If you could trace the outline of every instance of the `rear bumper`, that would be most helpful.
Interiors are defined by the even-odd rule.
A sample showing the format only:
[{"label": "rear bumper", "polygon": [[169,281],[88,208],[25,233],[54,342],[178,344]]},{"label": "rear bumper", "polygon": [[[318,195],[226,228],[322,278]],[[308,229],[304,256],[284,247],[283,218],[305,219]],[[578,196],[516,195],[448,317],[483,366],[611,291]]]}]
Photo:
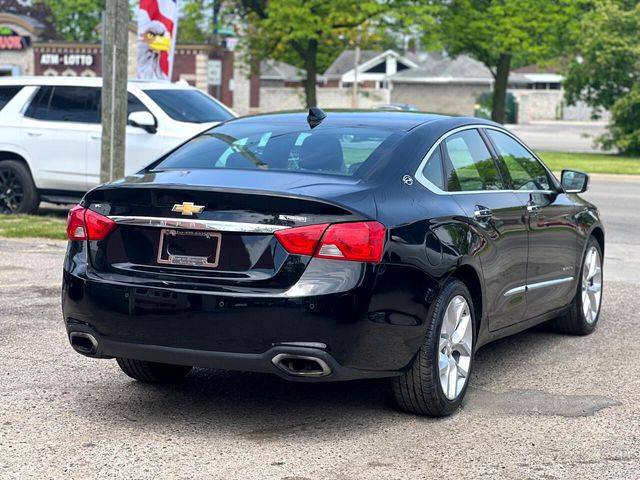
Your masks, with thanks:
[{"label": "rear bumper", "polygon": [[[284,379],[305,382],[330,381],[342,381],[360,379],[388,377],[398,375],[400,371],[376,371],[350,368],[342,366],[329,352],[320,348],[309,348],[283,345],[273,347],[263,353],[255,354],[199,350],[132,343],[117,341],[101,336],[92,328],[86,325],[71,323],[66,324],[69,336],[80,332],[88,334],[95,340],[95,348],[90,352],[78,352],[93,358],[109,358],[120,357],[162,363],[199,367],[275,374]],[[288,373],[284,368],[278,366],[277,360],[282,356],[315,359],[323,363],[328,368],[323,375],[308,375]]]},{"label": "rear bumper", "polygon": [[[301,379],[285,373],[271,362],[274,356],[283,353],[320,358],[331,368],[332,374],[313,380],[341,380],[390,376],[405,368],[417,352],[424,338],[429,306],[426,299],[434,297],[429,292],[437,288],[429,278],[417,269],[399,265],[368,265],[359,276],[350,276],[347,284],[343,281],[338,292],[328,293],[329,281],[313,280],[322,288],[307,296],[308,288],[291,289],[287,295],[280,295],[225,291],[189,291],[168,287],[145,286],[102,279],[87,275],[81,256],[67,256],[63,277],[62,305],[67,332],[88,332],[96,338],[98,347],[92,356],[118,357],[195,366],[274,373],[291,380]],[[308,349],[291,344],[324,344],[325,348]],[[338,262],[326,259],[334,270],[334,277],[344,279],[336,269]]]}]

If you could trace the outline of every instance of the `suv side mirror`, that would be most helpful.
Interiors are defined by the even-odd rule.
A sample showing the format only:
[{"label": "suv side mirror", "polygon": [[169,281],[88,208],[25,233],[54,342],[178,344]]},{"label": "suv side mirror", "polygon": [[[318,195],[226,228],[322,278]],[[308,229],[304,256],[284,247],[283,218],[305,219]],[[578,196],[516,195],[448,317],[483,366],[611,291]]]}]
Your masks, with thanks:
[{"label": "suv side mirror", "polygon": [[128,124],[132,126],[141,128],[150,133],[156,133],[157,129],[157,125],[155,117],[151,113],[147,111],[137,111],[135,112],[131,112],[128,117]]},{"label": "suv side mirror", "polygon": [[588,187],[589,181],[589,174],[579,171],[566,169],[561,171],[561,183],[566,193],[582,193],[586,191]]}]

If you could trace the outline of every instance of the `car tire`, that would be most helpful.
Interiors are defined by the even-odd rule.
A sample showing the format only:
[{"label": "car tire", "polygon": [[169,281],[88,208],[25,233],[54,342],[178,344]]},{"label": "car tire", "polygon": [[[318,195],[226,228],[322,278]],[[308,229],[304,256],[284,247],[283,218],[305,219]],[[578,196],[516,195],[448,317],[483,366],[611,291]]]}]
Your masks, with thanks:
[{"label": "car tire", "polygon": [[28,168],[24,163],[14,160],[0,160],[0,214],[33,214],[37,213],[40,201],[38,193]]},{"label": "car tire", "polygon": [[580,274],[575,296],[569,307],[567,313],[551,321],[550,326],[555,332],[573,335],[589,335],[596,329],[601,309],[603,285],[602,252],[600,245],[595,238],[591,237],[587,243],[580,269]]},{"label": "car tire", "polygon": [[[458,280],[452,280],[445,285],[433,303],[427,323],[427,330],[423,344],[407,370],[401,375],[392,379],[393,393],[398,406],[406,412],[437,417],[447,416],[458,409],[466,393],[473,363],[473,353],[475,342],[475,330],[476,320],[471,296],[465,284]],[[456,322],[455,318],[450,317],[460,312],[454,332],[449,332],[452,322]],[[464,340],[457,347],[451,337]],[[458,363],[451,365],[458,351]],[[456,376],[463,373],[464,382],[460,383],[461,377]],[[448,383],[452,375],[455,380]],[[465,350],[464,359],[460,352]],[[464,336],[459,334],[464,331]],[[464,348],[460,347],[464,342]]]},{"label": "car tire", "polygon": [[191,371],[192,367],[188,366],[167,364],[138,360],[123,358],[116,358],[117,362],[122,371],[131,378],[147,383],[174,383],[181,380]]}]

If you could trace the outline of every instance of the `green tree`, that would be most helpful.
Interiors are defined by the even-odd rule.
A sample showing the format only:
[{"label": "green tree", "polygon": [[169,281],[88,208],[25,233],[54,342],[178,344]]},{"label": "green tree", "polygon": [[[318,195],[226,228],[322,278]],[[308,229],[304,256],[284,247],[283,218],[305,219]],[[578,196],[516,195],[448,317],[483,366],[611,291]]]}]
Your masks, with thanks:
[{"label": "green tree", "polygon": [[247,54],[254,59],[265,58],[286,59],[304,69],[306,73],[304,84],[306,102],[308,106],[316,106],[316,87],[317,77],[321,66],[326,66],[345,46],[353,43],[359,27],[361,35],[367,36],[371,32],[391,21],[404,22],[430,19],[430,3],[417,0],[240,0],[235,3],[237,13],[244,19],[246,26],[241,34]]},{"label": "green tree", "polygon": [[618,100],[629,92],[634,84],[640,83],[640,4],[636,4],[633,8],[626,9],[619,2],[605,1],[597,3],[595,9],[584,16],[575,50],[577,54],[571,62],[564,84],[566,100],[570,104],[574,104],[578,101],[583,101],[592,107],[610,109]]},{"label": "green tree", "polygon": [[491,72],[495,80],[492,103],[492,119],[504,124],[506,95],[509,74],[512,68],[551,59],[563,53],[571,46],[571,40],[576,33],[580,17],[589,3],[581,0],[441,0],[443,8],[440,26],[442,41],[446,49],[451,55],[468,54],[485,64]]},{"label": "green tree", "polygon": [[50,21],[54,26],[59,35],[65,40],[69,41],[84,42],[92,42],[100,40],[100,35],[96,28],[101,23],[101,13],[105,7],[105,0],[34,0],[34,4],[41,3],[49,7],[51,14]]},{"label": "green tree", "polygon": [[598,139],[605,149],[617,148],[627,154],[640,155],[640,4],[634,1],[622,1],[604,0],[597,3],[594,9],[585,16],[581,24],[580,33],[576,46],[576,54],[571,63],[564,83],[566,100],[570,105],[582,100],[593,108],[597,117],[599,109],[609,109],[611,113],[609,133]]},{"label": "green tree", "polygon": [[636,83],[632,88],[631,91],[614,103],[611,109],[611,123],[609,127],[609,134],[602,137],[599,140],[605,149],[611,149],[616,147],[622,152],[628,155],[640,156],[640,83]]}]

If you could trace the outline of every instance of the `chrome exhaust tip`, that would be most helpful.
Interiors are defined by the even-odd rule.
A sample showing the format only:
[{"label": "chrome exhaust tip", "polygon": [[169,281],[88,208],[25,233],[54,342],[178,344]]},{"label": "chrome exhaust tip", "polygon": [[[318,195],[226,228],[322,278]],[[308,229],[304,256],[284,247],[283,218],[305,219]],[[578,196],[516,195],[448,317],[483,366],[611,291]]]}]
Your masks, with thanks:
[{"label": "chrome exhaust tip", "polygon": [[316,357],[284,353],[279,353],[272,358],[272,363],[277,367],[289,375],[303,377],[322,377],[330,375],[332,371],[328,364],[323,360]]},{"label": "chrome exhaust tip", "polygon": [[84,332],[71,332],[69,335],[69,339],[72,346],[77,352],[86,355],[95,355],[97,351],[98,345],[96,338],[92,335],[88,333]]}]

